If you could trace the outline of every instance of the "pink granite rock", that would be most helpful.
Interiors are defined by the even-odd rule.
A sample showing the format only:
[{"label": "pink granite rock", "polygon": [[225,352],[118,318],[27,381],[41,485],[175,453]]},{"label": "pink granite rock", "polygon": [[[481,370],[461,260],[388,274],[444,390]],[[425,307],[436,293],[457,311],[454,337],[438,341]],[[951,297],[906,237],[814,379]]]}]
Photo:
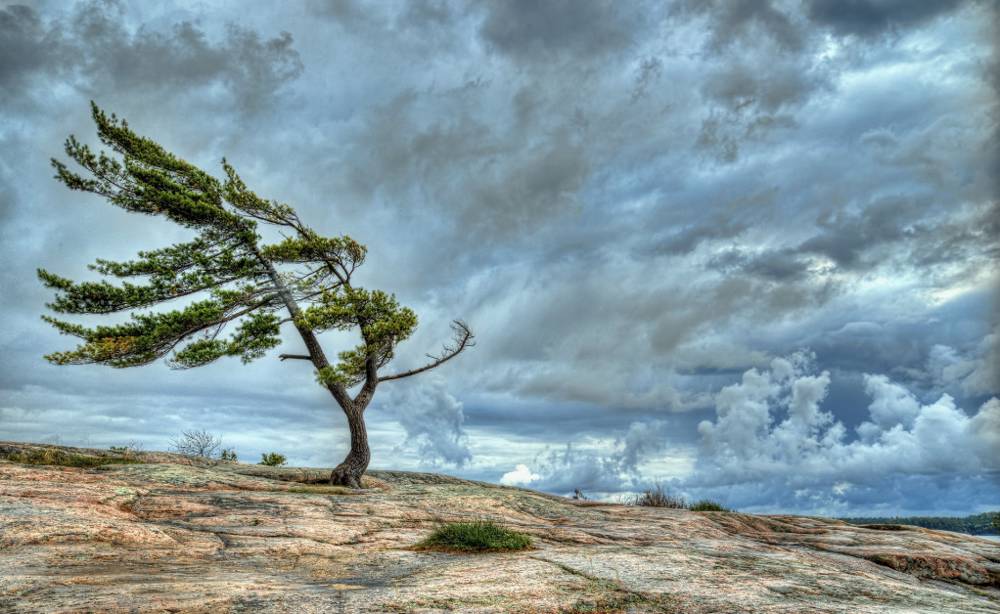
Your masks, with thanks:
[{"label": "pink granite rock", "polygon": [[[165,453],[137,454],[127,462],[110,452],[0,442],[0,457],[27,459],[26,452],[59,450],[61,462],[89,465],[107,461],[113,464],[77,467],[24,464],[0,460],[0,612],[690,612],[1000,612],[1000,545],[973,537],[908,527],[863,528],[816,518],[675,510],[583,503],[539,493],[429,474],[373,471],[361,492],[320,485],[326,471],[196,462]],[[409,550],[441,521],[495,519],[534,537],[535,549],[516,553],[465,555]]]}]

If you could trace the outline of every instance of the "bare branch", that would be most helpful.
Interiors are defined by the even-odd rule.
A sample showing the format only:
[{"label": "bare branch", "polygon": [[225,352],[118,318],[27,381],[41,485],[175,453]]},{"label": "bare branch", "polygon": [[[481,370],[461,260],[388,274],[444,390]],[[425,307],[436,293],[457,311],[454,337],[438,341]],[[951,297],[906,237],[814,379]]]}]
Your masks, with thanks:
[{"label": "bare branch", "polygon": [[421,373],[437,367],[453,358],[467,348],[475,345],[473,333],[466,323],[456,319],[451,326],[455,337],[452,345],[445,345],[440,356],[430,356],[434,361],[422,367],[390,375],[378,377],[379,382],[400,379]]},{"label": "bare branch", "polygon": [[222,443],[220,438],[202,429],[203,430],[184,431],[181,435],[170,442],[171,448],[178,453],[190,457],[204,459],[210,459],[216,456],[218,450]]},{"label": "bare branch", "polygon": [[312,360],[312,355],[288,354],[280,354],[278,358],[282,361],[288,359]]}]

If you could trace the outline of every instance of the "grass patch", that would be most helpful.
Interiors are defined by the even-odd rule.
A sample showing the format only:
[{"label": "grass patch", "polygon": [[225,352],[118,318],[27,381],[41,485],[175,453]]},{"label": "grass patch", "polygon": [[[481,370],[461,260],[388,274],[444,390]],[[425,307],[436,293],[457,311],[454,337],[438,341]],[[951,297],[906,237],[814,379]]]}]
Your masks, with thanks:
[{"label": "grass patch", "polygon": [[110,464],[137,464],[142,462],[130,456],[92,456],[72,453],[56,449],[32,449],[12,452],[4,455],[3,459],[11,462],[32,465],[47,465],[86,468],[92,468]]},{"label": "grass patch", "polygon": [[428,537],[414,547],[419,550],[437,550],[455,552],[490,552],[523,550],[532,547],[531,538],[527,535],[509,529],[497,523],[488,521],[450,523],[440,526]]},{"label": "grass patch", "polygon": [[732,511],[717,502],[705,499],[693,503],[688,506],[688,510],[699,512],[727,512]]}]

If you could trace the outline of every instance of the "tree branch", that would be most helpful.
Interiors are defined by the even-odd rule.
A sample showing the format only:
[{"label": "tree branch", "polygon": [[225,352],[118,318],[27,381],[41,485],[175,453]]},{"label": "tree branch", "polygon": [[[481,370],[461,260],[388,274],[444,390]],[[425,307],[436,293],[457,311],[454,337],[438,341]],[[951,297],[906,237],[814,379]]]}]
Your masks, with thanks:
[{"label": "tree branch", "polygon": [[437,367],[456,356],[468,347],[474,346],[474,336],[467,324],[459,320],[455,320],[452,324],[452,329],[455,335],[454,346],[444,346],[442,354],[436,357],[430,356],[434,361],[422,367],[406,371],[385,376],[379,376],[378,381],[386,381],[400,379],[421,373]]},{"label": "tree branch", "polygon": [[288,354],[280,354],[278,358],[282,361],[289,359],[312,360],[312,355]]}]

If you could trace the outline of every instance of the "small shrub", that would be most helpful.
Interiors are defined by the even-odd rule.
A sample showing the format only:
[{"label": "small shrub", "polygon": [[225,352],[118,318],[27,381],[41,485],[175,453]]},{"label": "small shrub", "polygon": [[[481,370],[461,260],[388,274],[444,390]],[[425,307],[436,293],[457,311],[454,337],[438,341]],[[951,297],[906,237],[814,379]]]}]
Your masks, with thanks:
[{"label": "small shrub", "polygon": [[732,511],[718,503],[710,500],[705,499],[696,502],[690,505],[688,509],[698,512],[705,512],[710,511],[725,512]]},{"label": "small shrub", "polygon": [[630,500],[626,501],[627,504],[637,506],[660,507],[674,509],[685,509],[687,506],[683,498],[671,496],[663,489],[662,485],[659,484],[637,495]]},{"label": "small shrub", "polygon": [[135,457],[137,455],[143,450],[143,445],[135,440],[133,440],[123,446],[110,446],[109,450],[124,457],[129,458]]},{"label": "small shrub", "polygon": [[284,455],[274,452],[270,452],[262,454],[262,459],[259,464],[269,466],[283,466],[286,462],[286,458]]},{"label": "small shrub", "polygon": [[428,537],[416,545],[417,550],[436,550],[466,552],[486,552],[524,550],[531,547],[531,538],[527,535],[513,531],[497,523],[488,521],[465,522],[449,523],[439,527]]},{"label": "small shrub", "polygon": [[220,459],[222,462],[237,463],[238,459],[235,449],[223,449],[220,455]]},{"label": "small shrub", "polygon": [[194,458],[209,459],[215,457],[222,443],[220,438],[204,430],[195,430],[193,431],[184,431],[181,435],[170,442],[170,447],[176,452],[185,456]]}]

